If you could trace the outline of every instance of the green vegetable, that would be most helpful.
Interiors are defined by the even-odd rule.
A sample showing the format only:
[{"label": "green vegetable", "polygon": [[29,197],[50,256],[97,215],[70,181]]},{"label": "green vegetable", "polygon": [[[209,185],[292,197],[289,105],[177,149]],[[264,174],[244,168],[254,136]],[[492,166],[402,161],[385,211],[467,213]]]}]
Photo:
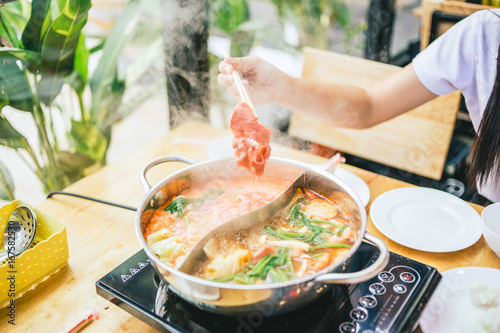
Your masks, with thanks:
[{"label": "green vegetable", "polygon": [[226,277],[213,280],[215,282],[227,282],[234,279],[236,275],[232,275],[227,277]]},{"label": "green vegetable", "polygon": [[333,222],[327,221],[316,219],[310,219],[311,224],[312,223],[323,224],[328,224],[333,226],[337,228],[341,226],[340,225]]},{"label": "green vegetable", "polygon": [[266,226],[264,229],[266,233],[280,239],[287,240],[295,240],[295,238],[289,237],[285,235],[280,234],[273,230],[270,226]]},{"label": "green vegetable", "polygon": [[284,282],[289,280],[289,278],[287,274],[282,270],[277,268],[271,268],[269,271],[269,273],[272,279],[277,282]]},{"label": "green vegetable", "polygon": [[[242,280],[249,280],[248,279],[245,274],[246,274],[248,270],[246,269],[242,271],[237,273],[230,276],[212,280],[215,282],[227,282],[235,279]],[[249,284],[250,283],[240,282],[241,283]],[[250,281],[246,281],[248,282]]]},{"label": "green vegetable", "polygon": [[312,234],[308,233],[289,232],[283,230],[283,229],[280,228],[277,230],[278,234],[289,237],[295,238],[308,237],[313,236]]},{"label": "green vegetable", "polygon": [[270,274],[272,279],[277,282],[282,282],[281,279],[280,275],[277,272],[274,268],[272,268],[269,270],[269,274]]},{"label": "green vegetable", "polygon": [[282,282],[284,281],[288,281],[289,279],[289,277],[286,272],[281,269],[276,269],[276,272],[281,276],[281,280]]},{"label": "green vegetable", "polygon": [[294,269],[293,264],[291,258],[292,257],[287,257],[286,263],[287,273],[291,275],[294,275]]},{"label": "green vegetable", "polygon": [[176,198],[164,209],[164,211],[168,211],[172,214],[177,213],[179,217],[183,215],[185,211],[186,206],[192,203],[199,202],[201,198],[187,198],[183,196],[180,196]]},{"label": "green vegetable", "polygon": [[271,269],[277,266],[284,266],[287,262],[288,255],[289,253],[287,249],[282,248],[277,250],[276,254],[271,254],[266,256],[259,261],[255,266],[248,274],[248,276],[253,277],[257,277],[262,279],[266,278]]},{"label": "green vegetable", "polygon": [[297,219],[297,216],[299,212],[300,207],[299,206],[296,202],[291,208],[289,214],[288,212],[287,218],[288,220],[292,220]]},{"label": "green vegetable", "polygon": [[344,230],[348,227],[350,226],[346,224],[343,224],[345,225],[341,225],[343,226],[338,230],[337,235],[339,237],[341,236]]},{"label": "green vegetable", "polygon": [[316,237],[315,236],[311,242],[315,244],[323,244],[327,242],[323,237],[317,236]]},{"label": "green vegetable", "polygon": [[325,244],[321,245],[315,246],[309,248],[309,251],[312,252],[318,249],[325,248],[331,248],[335,247],[342,248],[351,248],[352,246],[353,245],[345,244]]},{"label": "green vegetable", "polygon": [[305,199],[302,197],[300,198],[298,198],[294,205],[291,207],[289,212],[287,215],[286,219],[290,220],[294,220],[296,219],[300,209],[299,203]]},{"label": "green vegetable", "polygon": [[256,265],[248,274],[250,276],[256,276],[264,279],[267,275],[269,269],[273,267],[274,265],[267,268],[268,264],[273,260],[274,255],[270,254],[261,259]]},{"label": "green vegetable", "polygon": [[163,211],[168,211],[172,214],[177,213],[180,218],[185,212],[186,206],[193,203],[201,203],[208,199],[212,199],[217,197],[221,195],[224,191],[220,189],[209,189],[202,197],[198,198],[187,198],[183,196],[180,196],[174,199]]},{"label": "green vegetable", "polygon": [[233,280],[235,282],[242,284],[254,284],[254,281],[245,277],[240,276],[236,276]]},{"label": "green vegetable", "polygon": [[276,262],[278,266],[282,266],[286,264],[287,258],[289,258],[288,253],[289,255],[289,253],[288,249],[284,248],[280,248],[279,250],[278,248],[276,255],[277,257]]},{"label": "green vegetable", "polygon": [[291,220],[296,223],[305,225],[314,235],[318,236],[322,233],[326,233],[333,234],[334,232],[326,228],[311,224],[311,222],[303,213],[299,212],[297,215],[297,219]]}]

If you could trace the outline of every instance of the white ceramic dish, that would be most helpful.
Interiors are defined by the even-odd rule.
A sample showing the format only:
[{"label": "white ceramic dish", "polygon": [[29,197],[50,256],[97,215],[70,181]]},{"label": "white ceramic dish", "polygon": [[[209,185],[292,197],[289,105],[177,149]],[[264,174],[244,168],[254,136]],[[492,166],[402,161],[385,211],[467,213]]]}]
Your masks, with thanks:
[{"label": "white ceramic dish", "polygon": [[483,223],[483,234],[487,244],[500,259],[500,203],[494,203],[486,207],[482,212],[481,219]]},{"label": "white ceramic dish", "polygon": [[474,244],[482,236],[482,229],[480,216],[469,204],[461,199],[446,192],[430,188],[414,187],[409,187],[392,190],[384,193],[374,200],[370,209],[370,216],[375,226],[386,236],[392,240],[405,246],[422,251],[435,252],[449,252],[464,249]]},{"label": "white ceramic dish", "polygon": [[361,178],[355,174],[347,170],[338,167],[334,169],[333,174],[339,178],[347,184],[351,188],[352,188],[359,197],[365,208],[369,202],[371,193],[369,188],[365,181]]},{"label": "white ceramic dish", "polygon": [[421,328],[424,333],[459,333],[468,327],[474,327],[479,328],[478,320],[481,316],[489,307],[480,307],[473,304],[470,299],[469,289],[477,283],[485,284],[500,288],[500,270],[481,267],[465,267],[446,271],[442,273],[443,279],[428,303],[423,312],[419,322]]}]

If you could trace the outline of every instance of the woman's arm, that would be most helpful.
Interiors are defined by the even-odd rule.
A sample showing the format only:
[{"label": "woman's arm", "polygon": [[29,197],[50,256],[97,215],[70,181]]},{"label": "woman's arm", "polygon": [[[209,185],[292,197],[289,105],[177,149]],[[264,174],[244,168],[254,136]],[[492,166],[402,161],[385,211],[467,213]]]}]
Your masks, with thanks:
[{"label": "woman's arm", "polygon": [[436,97],[436,95],[429,91],[419,80],[411,64],[379,84],[367,90],[353,85],[325,84],[294,78],[280,71],[273,66],[254,56],[242,58],[226,58],[219,66],[220,73],[218,79],[219,83],[228,87],[229,93],[236,94],[231,74],[234,67],[241,72],[253,102],[257,105],[266,104],[280,104],[292,110],[304,113],[335,126],[353,128],[365,128],[373,126],[410,110]]}]

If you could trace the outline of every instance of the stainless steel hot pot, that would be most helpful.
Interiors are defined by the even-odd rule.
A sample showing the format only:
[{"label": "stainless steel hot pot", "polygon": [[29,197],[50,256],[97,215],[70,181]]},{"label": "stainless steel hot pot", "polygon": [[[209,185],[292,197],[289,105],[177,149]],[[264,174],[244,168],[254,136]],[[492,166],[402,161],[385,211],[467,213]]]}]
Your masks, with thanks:
[{"label": "stainless steel hot pot", "polygon": [[[287,159],[269,158],[265,171],[265,175],[294,181],[303,172],[307,170],[324,179],[315,191],[327,197],[340,196],[351,214],[354,228],[357,233],[357,240],[345,257],[315,274],[287,282],[259,285],[242,285],[213,282],[185,274],[163,263],[148,247],[143,236],[143,232],[154,211],[174,195],[193,184],[217,178],[232,178],[249,175],[246,170],[236,165],[234,159],[214,160],[201,163],[179,156],[163,156],[152,161],[141,170],[141,182],[146,194],[138,209],[135,224],[138,239],[150,259],[151,263],[162,279],[169,284],[172,291],[188,302],[202,309],[215,313],[234,316],[252,313],[256,313],[266,316],[284,313],[305,305],[329,289],[329,285],[335,283],[347,284],[363,282],[377,275],[387,264],[389,257],[387,248],[383,241],[366,232],[367,218],[365,209],[356,193],[336,176],[307,164]],[[377,246],[380,252],[378,259],[370,266],[358,272],[343,273],[349,265],[364,238]],[[151,188],[146,178],[147,173],[153,166],[166,162],[183,162],[191,165],[170,175]]]}]

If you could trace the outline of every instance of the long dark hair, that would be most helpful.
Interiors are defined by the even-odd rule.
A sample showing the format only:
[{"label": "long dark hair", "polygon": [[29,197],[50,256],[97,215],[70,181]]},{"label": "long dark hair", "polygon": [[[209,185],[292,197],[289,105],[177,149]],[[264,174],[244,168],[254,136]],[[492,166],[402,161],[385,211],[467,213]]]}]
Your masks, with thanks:
[{"label": "long dark hair", "polygon": [[[496,73],[495,82],[487,104],[478,130],[475,136],[470,155],[470,164],[468,178],[470,186],[475,186],[476,182],[480,185],[484,185],[489,177],[497,176],[499,173],[500,165],[500,44],[497,59]],[[497,179],[493,177],[493,182]]]}]

